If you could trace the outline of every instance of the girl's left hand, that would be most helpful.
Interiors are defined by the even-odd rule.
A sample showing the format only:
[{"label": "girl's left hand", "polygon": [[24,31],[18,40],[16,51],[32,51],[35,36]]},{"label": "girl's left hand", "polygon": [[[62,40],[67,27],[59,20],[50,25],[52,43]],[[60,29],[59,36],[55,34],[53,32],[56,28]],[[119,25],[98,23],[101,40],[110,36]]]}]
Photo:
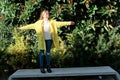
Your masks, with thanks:
[{"label": "girl's left hand", "polygon": [[71,21],[71,25],[75,25],[75,22],[73,21]]}]

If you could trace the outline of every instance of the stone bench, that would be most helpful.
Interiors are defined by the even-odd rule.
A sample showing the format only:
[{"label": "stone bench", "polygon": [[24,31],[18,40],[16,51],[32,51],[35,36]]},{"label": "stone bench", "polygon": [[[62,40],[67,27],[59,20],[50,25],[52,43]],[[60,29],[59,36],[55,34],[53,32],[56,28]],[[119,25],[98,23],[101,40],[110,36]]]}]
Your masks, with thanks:
[{"label": "stone bench", "polygon": [[80,76],[115,76],[116,79],[114,80],[120,80],[120,76],[115,70],[108,66],[101,66],[97,67],[79,67],[65,68],[52,68],[52,71],[54,72],[50,73],[42,73],[41,74],[40,69],[20,69],[16,71],[16,72],[9,76],[8,80],[11,80],[25,78],[42,78],[47,77],[45,78],[49,77],[47,78],[52,77],[69,77],[73,76],[71,77]]}]

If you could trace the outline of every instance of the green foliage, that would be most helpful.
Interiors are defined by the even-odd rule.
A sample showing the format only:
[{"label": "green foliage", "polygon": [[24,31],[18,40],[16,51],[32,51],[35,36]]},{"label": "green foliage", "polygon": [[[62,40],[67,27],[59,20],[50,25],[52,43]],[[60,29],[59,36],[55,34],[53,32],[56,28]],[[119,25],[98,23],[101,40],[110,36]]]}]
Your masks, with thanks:
[{"label": "green foliage", "polygon": [[[82,29],[84,28],[78,28],[74,29],[73,34],[69,34],[67,37],[68,41],[67,39],[68,48],[67,52],[70,54],[73,54],[76,65],[74,66],[85,66],[102,65],[109,65],[115,68],[119,68],[118,66],[120,66],[118,63],[119,63],[119,60],[114,58],[116,57],[117,59],[120,55],[120,48],[118,46],[120,42],[120,38],[119,27],[117,27],[107,32],[102,33],[102,28],[100,34],[96,34],[92,29],[90,30],[89,35],[87,30],[86,28]],[[111,59],[113,59],[113,60],[111,63]],[[118,45],[115,44],[117,43]],[[116,64],[117,66],[115,66]]]},{"label": "green foliage", "polygon": [[59,52],[61,51],[57,50],[57,51],[54,50],[51,51],[52,55],[51,53],[51,58],[52,64],[50,64],[54,67],[72,67],[70,66],[74,65],[73,55],[71,54],[64,54]]},{"label": "green foliage", "polygon": [[30,50],[30,46],[28,44],[27,39],[26,37],[26,41],[23,36],[20,36],[20,32],[18,32],[15,28],[13,34],[14,38],[13,36],[14,42],[11,43],[13,44],[10,44],[7,48],[5,52],[8,53],[9,53],[10,56],[9,57],[7,63],[9,65],[15,70],[21,68],[23,68],[28,66],[30,66],[26,64],[29,64],[27,63],[31,61],[30,56],[31,58]]},{"label": "green foliage", "polygon": [[25,41],[23,36],[20,36],[19,32],[17,32],[16,28],[13,33],[14,38],[13,36],[14,40],[15,41],[11,44],[9,46],[6,51],[7,51],[7,53],[13,54],[17,54],[24,53],[22,54],[28,53],[29,47],[26,39]]},{"label": "green foliage", "polygon": [[[60,41],[61,45],[60,44],[61,49],[57,51],[58,50],[52,50],[51,52],[52,66],[57,67],[81,66],[88,66],[105,65],[109,65],[115,68],[115,69],[119,69],[120,65],[120,59],[119,61],[120,51],[120,32],[119,28],[120,18],[120,6],[119,8],[120,1],[118,0],[46,0],[48,1],[42,0],[1,0],[0,5],[0,13],[1,11],[0,18],[0,66],[2,71],[4,67],[9,70],[9,69],[6,65],[13,68],[15,70],[19,68],[39,67],[39,62],[38,57],[39,50],[37,50],[37,46],[36,37],[35,31],[31,30],[19,32],[14,28],[28,24],[33,23],[39,19],[40,13],[43,9],[47,9],[50,10],[51,18],[54,19],[62,21],[75,21],[76,25],[68,27],[63,27],[58,30],[58,34],[59,34],[61,38]],[[34,64],[35,66],[34,66],[30,64]],[[112,62],[110,62],[111,60],[112,58]],[[63,41],[61,41],[62,38]],[[2,63],[5,62],[4,64]],[[65,63],[70,63],[68,64]]]},{"label": "green foliage", "polygon": [[[109,53],[114,54],[114,51],[118,50],[117,54],[119,51],[120,48],[118,46],[120,43],[119,39],[120,37],[120,33],[118,32],[119,28],[118,26],[117,28],[113,28],[115,29],[109,31],[108,33],[103,35],[104,34],[99,35],[96,48],[97,52],[95,52],[99,54],[100,53],[104,53],[104,51],[108,51]],[[117,44],[117,45],[116,46],[116,44]],[[119,55],[120,54],[118,54],[118,55]]]}]

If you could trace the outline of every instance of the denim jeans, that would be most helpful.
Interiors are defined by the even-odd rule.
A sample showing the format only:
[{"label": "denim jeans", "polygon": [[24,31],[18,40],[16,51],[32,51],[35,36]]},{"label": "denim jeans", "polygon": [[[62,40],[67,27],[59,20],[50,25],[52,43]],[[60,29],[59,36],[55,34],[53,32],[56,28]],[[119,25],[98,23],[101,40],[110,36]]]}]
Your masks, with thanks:
[{"label": "denim jeans", "polygon": [[[52,40],[45,40],[46,46],[46,57],[47,65],[50,65],[50,52],[52,44]],[[44,50],[40,50],[39,56],[40,62],[40,67],[43,67],[44,65]]]}]

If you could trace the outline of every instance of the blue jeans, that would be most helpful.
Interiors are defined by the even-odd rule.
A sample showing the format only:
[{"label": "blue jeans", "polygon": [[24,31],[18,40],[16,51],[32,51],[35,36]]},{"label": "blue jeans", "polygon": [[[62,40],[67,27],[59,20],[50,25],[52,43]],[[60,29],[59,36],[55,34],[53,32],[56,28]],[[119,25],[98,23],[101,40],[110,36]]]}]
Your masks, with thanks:
[{"label": "blue jeans", "polygon": [[[47,65],[50,65],[50,52],[52,44],[52,40],[45,40],[46,46],[46,57]],[[43,67],[44,65],[44,50],[40,50],[39,56],[40,62],[40,67]]]}]

